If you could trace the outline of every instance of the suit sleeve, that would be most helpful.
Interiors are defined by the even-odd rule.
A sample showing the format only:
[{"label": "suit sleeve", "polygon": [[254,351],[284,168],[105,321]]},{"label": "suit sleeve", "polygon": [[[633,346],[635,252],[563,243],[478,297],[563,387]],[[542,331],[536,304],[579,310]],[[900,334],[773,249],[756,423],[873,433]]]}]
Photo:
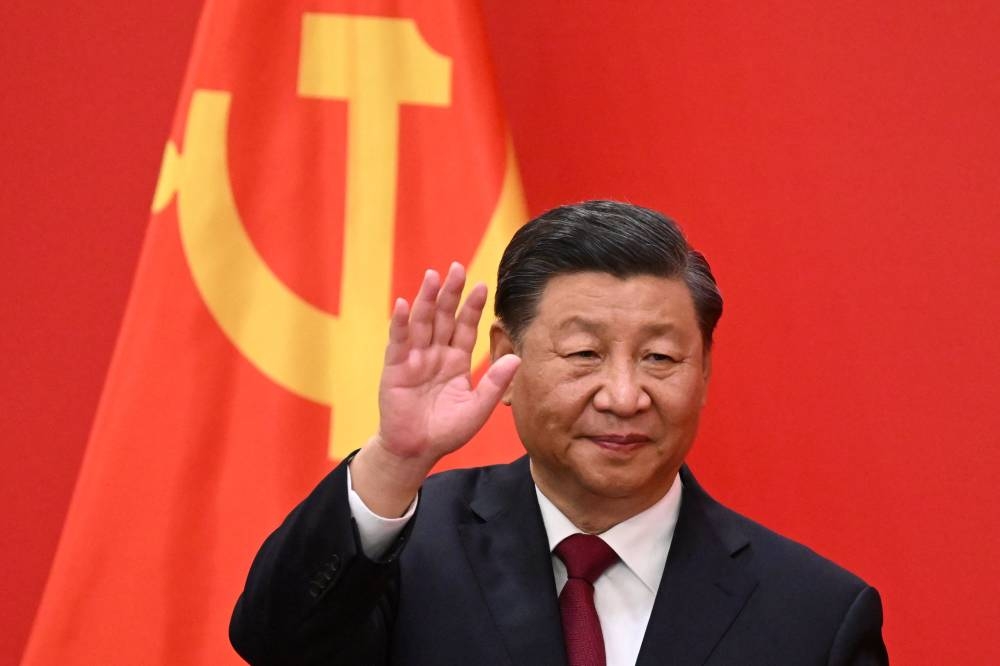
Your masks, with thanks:
[{"label": "suit sleeve", "polygon": [[830,666],[880,666],[888,664],[888,656],[881,632],[883,617],[881,601],[878,593],[873,587],[864,587],[850,606],[836,634],[831,651],[829,662]]},{"label": "suit sleeve", "polygon": [[244,589],[236,604],[230,624],[230,642],[243,658],[253,666],[335,664],[374,666],[386,663],[388,639],[398,600],[399,556],[415,521],[411,520],[380,561],[365,557],[347,499],[347,459],[329,474],[264,543],[253,561]]}]

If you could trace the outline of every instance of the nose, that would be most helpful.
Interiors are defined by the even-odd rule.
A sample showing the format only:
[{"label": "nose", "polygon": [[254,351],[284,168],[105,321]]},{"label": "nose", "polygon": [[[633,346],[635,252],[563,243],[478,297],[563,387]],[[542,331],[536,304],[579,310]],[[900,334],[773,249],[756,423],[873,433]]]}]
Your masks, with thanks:
[{"label": "nose", "polygon": [[598,411],[609,412],[619,417],[628,417],[649,408],[651,404],[651,399],[641,382],[638,370],[630,360],[607,365],[600,377],[600,385],[593,398],[593,405]]}]

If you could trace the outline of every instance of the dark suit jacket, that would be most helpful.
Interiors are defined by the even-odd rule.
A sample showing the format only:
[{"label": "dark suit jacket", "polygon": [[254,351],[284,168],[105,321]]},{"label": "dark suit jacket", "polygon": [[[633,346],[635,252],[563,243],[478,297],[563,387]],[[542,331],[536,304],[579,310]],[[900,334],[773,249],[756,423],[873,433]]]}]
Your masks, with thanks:
[{"label": "dark suit jacket", "polygon": [[[232,619],[229,637],[239,653],[252,664],[465,665],[565,665],[561,626],[550,555],[526,457],[511,464],[443,473],[429,478],[422,489],[417,514],[383,561],[374,563],[362,554],[347,502],[345,464],[334,470],[264,543],[253,564]],[[882,611],[878,593],[855,576],[807,549],[729,510],[707,496],[686,467],[681,471],[684,487],[678,523],[637,663],[643,665],[881,664],[888,662],[881,636]]]}]

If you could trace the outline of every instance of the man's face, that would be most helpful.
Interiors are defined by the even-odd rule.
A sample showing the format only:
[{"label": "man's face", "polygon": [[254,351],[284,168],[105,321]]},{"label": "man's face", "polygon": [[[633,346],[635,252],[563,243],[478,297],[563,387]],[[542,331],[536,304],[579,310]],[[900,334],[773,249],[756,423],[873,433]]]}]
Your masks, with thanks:
[{"label": "man's face", "polygon": [[[531,458],[533,476],[543,493],[558,504],[588,507],[609,500],[634,504],[639,511],[657,501],[668,489],[694,440],[701,410],[705,402],[710,366],[700,333],[690,292],[682,280],[640,275],[623,280],[606,273],[586,272],[556,276],[549,281],[538,304],[536,317],[525,330],[517,350],[523,361],[508,392],[518,433]],[[508,351],[509,340],[501,329],[494,328],[494,351]]]}]

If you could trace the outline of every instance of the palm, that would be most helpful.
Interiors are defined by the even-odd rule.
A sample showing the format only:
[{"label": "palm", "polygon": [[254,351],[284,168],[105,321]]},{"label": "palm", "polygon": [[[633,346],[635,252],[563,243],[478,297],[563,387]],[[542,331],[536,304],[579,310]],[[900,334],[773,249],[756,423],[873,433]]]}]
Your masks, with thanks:
[{"label": "palm", "polygon": [[440,288],[438,274],[428,271],[411,311],[401,298],[394,308],[379,397],[381,419],[379,435],[383,443],[391,452],[401,456],[436,459],[468,442],[483,425],[509,383],[518,364],[516,357],[504,357],[490,368],[477,387],[471,384],[471,358],[478,324],[486,299],[486,287],[479,285],[472,289],[461,309],[456,312],[465,279],[463,269],[455,263]]}]

